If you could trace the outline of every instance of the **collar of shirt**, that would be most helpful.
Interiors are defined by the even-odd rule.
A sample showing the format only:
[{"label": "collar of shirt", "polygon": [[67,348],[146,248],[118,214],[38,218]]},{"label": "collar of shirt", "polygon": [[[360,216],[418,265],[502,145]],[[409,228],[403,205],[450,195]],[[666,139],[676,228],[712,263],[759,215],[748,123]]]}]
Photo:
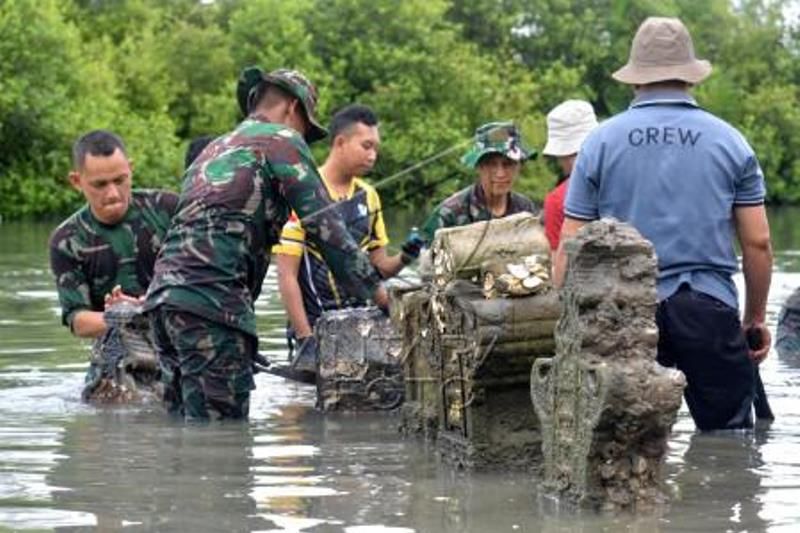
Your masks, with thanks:
[{"label": "collar of shirt", "polygon": [[344,195],[340,194],[335,190],[329,182],[327,177],[320,171],[320,175],[329,195],[333,200],[337,202],[351,199],[355,195],[356,183],[357,177],[351,178],[347,191]]},{"label": "collar of shirt", "polygon": [[[470,214],[473,220],[480,220],[482,216],[487,216],[490,218],[495,218],[495,217],[487,205],[482,185],[478,182],[473,185],[470,195],[470,207],[472,211]],[[506,211],[507,212],[510,206],[510,197],[509,200],[509,204],[507,204]]]},{"label": "collar of shirt", "polygon": [[695,99],[686,91],[675,89],[661,89],[659,90],[645,91],[636,96],[629,108],[636,108],[653,105],[675,104],[686,105],[692,107],[700,107]]}]

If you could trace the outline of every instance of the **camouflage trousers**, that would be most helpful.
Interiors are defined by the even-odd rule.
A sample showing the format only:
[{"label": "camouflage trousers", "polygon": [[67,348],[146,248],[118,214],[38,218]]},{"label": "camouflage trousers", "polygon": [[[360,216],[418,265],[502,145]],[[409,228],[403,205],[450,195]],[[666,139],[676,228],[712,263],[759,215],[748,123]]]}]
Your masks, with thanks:
[{"label": "camouflage trousers", "polygon": [[246,419],[249,411],[250,391],[255,388],[253,377],[252,360],[257,348],[257,339],[241,331],[202,318],[193,314],[161,306],[150,312],[150,319],[156,345],[164,388],[164,401],[169,413],[183,416],[188,420],[229,419]]}]

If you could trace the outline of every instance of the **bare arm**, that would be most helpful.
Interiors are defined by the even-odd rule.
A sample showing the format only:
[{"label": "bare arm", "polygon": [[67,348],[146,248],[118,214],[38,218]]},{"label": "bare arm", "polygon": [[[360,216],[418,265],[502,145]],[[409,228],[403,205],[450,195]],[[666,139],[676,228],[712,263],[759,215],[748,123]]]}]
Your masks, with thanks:
[{"label": "bare arm", "polygon": [[298,280],[301,257],[285,254],[276,254],[276,261],[278,272],[278,286],[282,301],[297,338],[308,337],[313,333],[304,307],[301,289]]},{"label": "bare arm", "polygon": [[567,266],[567,260],[566,253],[564,248],[566,241],[573,237],[587,222],[582,220],[574,219],[566,215],[561,230],[559,247],[555,254],[553,269],[553,283],[556,288],[560,288],[563,284]]},{"label": "bare arm", "polygon": [[402,260],[402,254],[398,254],[393,256],[388,256],[385,245],[373,250],[369,253],[370,262],[377,268],[383,278],[389,278],[395,276],[403,269],[405,265]]},{"label": "bare arm", "polygon": [[72,319],[71,326],[73,334],[79,337],[86,338],[92,338],[100,336],[105,333],[107,327],[103,318],[103,312],[86,310],[76,311]]},{"label": "bare arm", "polygon": [[771,341],[771,334],[764,324],[765,320],[767,299],[771,281],[772,263],[772,253],[770,235],[765,206],[759,205],[733,208],[737,235],[741,246],[743,259],[742,261],[745,284],[745,307],[743,321],[743,328],[756,327],[761,331],[763,345],[761,349],[751,352],[751,357],[759,363],[768,353]]}]

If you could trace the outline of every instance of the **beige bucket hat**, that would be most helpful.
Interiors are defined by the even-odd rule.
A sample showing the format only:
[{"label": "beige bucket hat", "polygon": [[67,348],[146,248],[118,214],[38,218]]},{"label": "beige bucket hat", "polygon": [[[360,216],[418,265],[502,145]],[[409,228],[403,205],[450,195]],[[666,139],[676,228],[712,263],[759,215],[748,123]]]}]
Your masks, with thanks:
[{"label": "beige bucket hat", "polygon": [[640,85],[670,80],[679,80],[694,84],[699,83],[711,73],[712,67],[708,61],[696,59],[691,36],[683,23],[678,18],[649,17],[640,26],[633,40],[628,63],[612,74],[613,78],[625,84]]},{"label": "beige bucket hat", "polygon": [[547,142],[542,153],[545,155],[558,157],[576,154],[587,136],[598,124],[594,110],[589,102],[581,100],[566,100],[555,107],[547,114]]}]

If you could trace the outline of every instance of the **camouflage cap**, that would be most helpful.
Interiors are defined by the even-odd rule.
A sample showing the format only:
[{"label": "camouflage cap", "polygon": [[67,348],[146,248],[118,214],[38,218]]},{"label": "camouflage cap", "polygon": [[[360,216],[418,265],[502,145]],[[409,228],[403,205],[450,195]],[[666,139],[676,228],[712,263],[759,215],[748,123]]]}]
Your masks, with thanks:
[{"label": "camouflage cap", "polygon": [[475,168],[482,157],[487,154],[494,153],[499,153],[515,161],[523,161],[536,157],[536,151],[529,149],[523,144],[519,130],[512,122],[491,122],[478,127],[475,132],[474,144],[466,154],[461,158],[462,163],[471,168]]},{"label": "camouflage cap", "polygon": [[241,73],[237,85],[237,99],[240,109],[244,115],[248,115],[254,104],[253,100],[259,85],[262,81],[282,88],[297,97],[304,109],[309,122],[309,128],[305,136],[306,141],[310,144],[327,136],[327,131],[317,120],[315,114],[318,96],[315,86],[300,71],[288,69],[278,69],[265,74],[263,70],[258,67],[246,67]]}]

